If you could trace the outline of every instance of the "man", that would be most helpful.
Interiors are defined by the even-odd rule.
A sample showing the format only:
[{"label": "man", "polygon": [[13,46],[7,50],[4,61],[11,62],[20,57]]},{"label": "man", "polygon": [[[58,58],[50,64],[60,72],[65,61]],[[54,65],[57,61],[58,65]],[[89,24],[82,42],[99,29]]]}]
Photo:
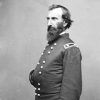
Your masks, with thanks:
[{"label": "man", "polygon": [[35,93],[35,100],[79,100],[80,98],[81,93],[82,89],[82,84],[81,65],[81,53],[79,49],[75,43],[69,38],[69,34],[65,32],[67,28],[68,29],[71,26],[72,22],[70,13],[68,9],[60,5],[53,5],[51,6],[50,6],[48,15],[47,20],[48,27],[47,32],[47,39],[48,43],[40,58],[39,62],[36,67],[35,69],[30,72],[29,79],[32,85],[36,88]]}]

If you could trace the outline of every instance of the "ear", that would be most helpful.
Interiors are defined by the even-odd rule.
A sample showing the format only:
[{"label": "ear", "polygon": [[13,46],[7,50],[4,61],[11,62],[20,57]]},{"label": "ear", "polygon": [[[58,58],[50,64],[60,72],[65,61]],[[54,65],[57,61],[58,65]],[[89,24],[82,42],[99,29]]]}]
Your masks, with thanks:
[{"label": "ear", "polygon": [[68,22],[67,24],[65,21],[63,21],[63,25],[64,27],[67,26]]}]

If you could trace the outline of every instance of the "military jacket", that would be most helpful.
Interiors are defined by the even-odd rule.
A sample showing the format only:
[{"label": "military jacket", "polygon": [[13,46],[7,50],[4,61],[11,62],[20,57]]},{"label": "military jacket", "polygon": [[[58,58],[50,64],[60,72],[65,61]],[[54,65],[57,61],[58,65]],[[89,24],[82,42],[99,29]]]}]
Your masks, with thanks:
[{"label": "military jacket", "polygon": [[29,79],[31,84],[36,88],[35,93],[35,100],[79,100],[81,94],[82,88],[82,83],[81,66],[81,59],[82,59],[80,50],[75,44],[69,37],[69,33],[61,35],[57,39],[50,43],[46,46],[35,69],[32,70],[29,75]]}]

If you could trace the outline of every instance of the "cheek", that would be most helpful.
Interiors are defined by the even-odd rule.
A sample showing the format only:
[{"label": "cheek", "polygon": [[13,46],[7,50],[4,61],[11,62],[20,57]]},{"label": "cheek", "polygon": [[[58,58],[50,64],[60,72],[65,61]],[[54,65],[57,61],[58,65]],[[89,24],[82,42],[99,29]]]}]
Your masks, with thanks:
[{"label": "cheek", "polygon": [[59,22],[57,25],[57,27],[63,27],[63,22]]},{"label": "cheek", "polygon": [[62,24],[61,22],[55,22],[55,26],[56,28]]},{"label": "cheek", "polygon": [[51,25],[56,28],[57,28],[58,25],[59,24],[55,22]]},{"label": "cheek", "polygon": [[58,27],[62,27],[63,26],[63,22],[54,21],[53,23],[52,21],[52,26],[56,28]]}]

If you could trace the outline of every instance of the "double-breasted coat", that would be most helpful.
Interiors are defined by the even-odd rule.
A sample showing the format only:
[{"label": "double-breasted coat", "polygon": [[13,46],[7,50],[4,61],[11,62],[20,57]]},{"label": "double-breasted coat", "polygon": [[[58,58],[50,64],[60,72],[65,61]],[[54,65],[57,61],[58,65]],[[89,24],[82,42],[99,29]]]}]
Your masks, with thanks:
[{"label": "double-breasted coat", "polygon": [[32,70],[29,75],[29,79],[31,84],[36,88],[35,93],[35,100],[79,100],[81,94],[82,88],[82,83],[81,66],[81,59],[82,59],[80,50],[75,44],[69,37],[69,36],[68,32],[67,34],[59,35],[59,37],[50,43],[46,46],[35,69]]}]

